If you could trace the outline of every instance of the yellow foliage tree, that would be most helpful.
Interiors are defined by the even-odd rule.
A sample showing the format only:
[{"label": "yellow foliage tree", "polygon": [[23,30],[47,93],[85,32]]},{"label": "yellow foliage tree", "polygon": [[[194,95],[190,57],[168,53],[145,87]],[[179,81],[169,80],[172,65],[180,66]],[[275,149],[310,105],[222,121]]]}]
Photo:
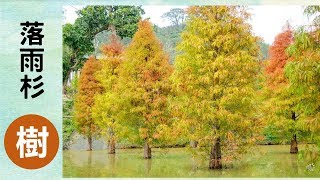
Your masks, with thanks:
[{"label": "yellow foliage tree", "polygon": [[95,99],[95,103],[93,107],[93,115],[95,119],[96,124],[102,129],[102,134],[107,136],[110,155],[115,153],[117,136],[120,132],[121,126],[119,123],[119,112],[122,107],[121,106],[120,97],[117,86],[119,78],[118,69],[122,62],[122,58],[121,54],[124,48],[120,41],[120,38],[116,34],[114,29],[110,37],[110,43],[103,45],[101,48],[103,55],[103,59],[101,60],[102,66],[101,70],[97,72],[95,77],[100,81],[103,89],[103,93],[96,95]]},{"label": "yellow foliage tree", "polygon": [[[257,123],[253,115],[254,108],[254,96],[257,84],[258,62],[258,51],[257,38],[252,34],[250,25],[245,22],[250,17],[243,7],[229,6],[195,6],[188,9],[189,18],[185,29],[182,35],[182,42],[177,46],[180,53],[177,57],[175,65],[176,70],[173,77],[180,98],[177,107],[182,113],[181,123],[186,123],[192,125],[192,138],[197,140],[199,149],[205,149],[209,159],[209,169],[218,169],[222,168],[222,153],[224,156],[223,160],[227,161],[239,157],[239,154],[246,152],[247,145],[253,144],[255,137],[255,127]],[[208,145],[211,149],[207,149]]]},{"label": "yellow foliage tree", "polygon": [[140,136],[134,140],[139,143],[144,143],[144,158],[151,158],[151,145],[159,140],[161,135],[161,131],[168,128],[170,121],[168,107],[168,95],[170,90],[170,86],[168,80],[173,69],[170,65],[168,56],[165,52],[160,42],[156,37],[151,24],[148,20],[139,21],[138,29],[133,38],[131,43],[124,52],[124,61],[120,72],[121,80],[121,89],[122,93],[121,97],[125,99],[129,106],[130,118],[125,120],[128,127],[136,130],[136,134]]}]

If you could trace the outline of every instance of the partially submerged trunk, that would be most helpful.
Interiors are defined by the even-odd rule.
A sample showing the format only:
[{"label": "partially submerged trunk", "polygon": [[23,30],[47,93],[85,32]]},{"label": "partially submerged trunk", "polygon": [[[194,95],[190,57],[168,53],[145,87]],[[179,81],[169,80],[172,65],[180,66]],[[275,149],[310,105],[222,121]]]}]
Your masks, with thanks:
[{"label": "partially submerged trunk", "polygon": [[111,174],[115,174],[116,170],[116,167],[115,164],[116,166],[115,161],[116,163],[115,156],[117,155],[113,154],[109,154],[108,157],[110,168],[111,169],[109,169]]},{"label": "partially submerged trunk", "polygon": [[148,143],[149,142],[145,142],[144,149],[144,158],[147,159],[151,159],[151,149]]},{"label": "partially submerged trunk", "polygon": [[[291,141],[290,152],[292,154],[297,154],[298,152],[298,146],[296,133],[295,135],[294,133]],[[296,116],[295,112],[292,112],[292,120],[295,121],[296,121],[297,116]]]},{"label": "partially submerged trunk", "polygon": [[215,139],[212,145],[210,154],[209,165],[209,169],[222,169],[221,154],[221,148],[220,141],[220,137],[219,137]]},{"label": "partially submerged trunk", "polygon": [[110,136],[109,143],[109,152],[107,153],[111,154],[115,154],[115,148],[116,144],[113,130],[112,128],[109,128],[109,138]]},{"label": "partially submerged trunk", "polygon": [[294,134],[292,139],[291,142],[290,153],[293,154],[297,154],[298,152],[298,145],[297,141],[296,134]]},{"label": "partially submerged trunk", "polygon": [[107,153],[111,154],[115,154],[115,142],[114,138],[111,138],[109,142],[109,152]]},{"label": "partially submerged trunk", "polygon": [[88,137],[88,151],[92,151],[92,137],[90,134]]}]

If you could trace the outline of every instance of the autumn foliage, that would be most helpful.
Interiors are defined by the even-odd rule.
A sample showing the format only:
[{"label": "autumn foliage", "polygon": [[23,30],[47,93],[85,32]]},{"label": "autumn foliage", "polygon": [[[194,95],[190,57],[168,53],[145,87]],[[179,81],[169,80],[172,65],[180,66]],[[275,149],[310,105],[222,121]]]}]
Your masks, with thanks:
[{"label": "autumn foliage", "polygon": [[284,68],[289,59],[288,55],[287,54],[286,49],[289,45],[293,43],[293,33],[290,26],[288,24],[284,29],[284,31],[277,35],[272,45],[270,46],[269,51],[269,63],[266,67],[266,72],[270,79],[269,80],[270,85],[275,85],[285,81],[284,74]]},{"label": "autumn foliage", "polygon": [[100,82],[103,89],[103,93],[96,95],[95,99],[95,103],[93,107],[93,115],[95,119],[95,122],[102,131],[101,135],[102,134],[106,136],[108,142],[110,155],[115,153],[115,145],[121,129],[119,123],[119,112],[124,109],[124,108],[119,100],[121,99],[121,95],[118,88],[119,80],[119,68],[122,62],[122,53],[124,48],[120,41],[120,38],[116,34],[114,30],[109,38],[111,43],[105,44],[101,47],[104,56],[101,60],[102,67],[95,75],[96,79]]},{"label": "autumn foliage", "polygon": [[265,69],[261,68],[259,57],[258,37],[252,34],[251,25],[247,23],[250,15],[244,7],[238,6],[193,6],[188,8],[188,17],[177,48],[177,54],[173,67],[169,62],[169,57],[155,33],[152,24],[147,20],[139,21],[138,30],[134,35],[130,44],[126,48],[113,29],[108,42],[101,47],[102,58],[98,60],[92,57],[86,61],[81,72],[75,103],[75,122],[80,133],[88,138],[89,150],[92,150],[92,139],[98,133],[106,137],[109,145],[109,153],[115,153],[116,144],[123,140],[127,143],[143,146],[145,159],[151,158],[151,148],[157,146],[167,146],[176,143],[178,138],[184,145],[195,141],[197,153],[209,159],[209,169],[219,169],[236,159],[247,154],[251,146],[264,140],[261,136],[266,136],[262,130],[269,131],[288,144],[291,140],[291,153],[298,153],[298,142],[320,142],[319,134],[320,122],[320,60],[319,29],[308,31],[298,31],[294,33],[290,26],[286,25],[282,32],[278,34],[269,50],[269,58],[266,62]]},{"label": "autumn foliage", "polygon": [[84,135],[88,138],[89,150],[92,150],[92,138],[98,131],[93,119],[92,114],[92,108],[94,104],[94,96],[102,92],[102,89],[94,74],[99,70],[100,70],[101,66],[100,62],[93,57],[90,57],[85,63],[81,72],[79,82],[78,89],[78,93],[76,94],[75,105],[75,121],[80,133]]},{"label": "autumn foliage", "polygon": [[319,104],[315,99],[319,98],[318,90],[319,84],[317,72],[317,67],[319,56],[316,38],[312,36],[313,32],[309,33],[300,30],[294,33],[294,39],[292,29],[287,28],[275,38],[274,44],[270,47],[270,54],[271,58],[269,64],[266,68],[268,86],[266,89],[269,94],[269,98],[263,102],[267,105],[266,118],[269,122],[269,126],[277,127],[275,133],[277,132],[282,139],[291,140],[291,144],[290,153],[298,153],[298,141],[304,141],[308,139],[307,134],[311,132],[312,127],[318,127],[316,118],[314,116],[319,109]]},{"label": "autumn foliage", "polygon": [[253,135],[254,133],[253,107],[255,88],[255,81],[258,70],[258,53],[257,38],[251,34],[250,25],[246,23],[246,19],[249,18],[249,14],[243,9],[238,7],[216,6],[197,6],[188,8],[189,18],[186,27],[182,35],[182,41],[178,46],[180,53],[176,60],[176,70],[174,73],[174,81],[180,98],[177,103],[182,113],[181,123],[189,122],[192,136],[191,140],[196,139],[201,147],[210,145],[211,150],[205,152],[210,155],[209,167],[213,169],[218,169],[222,168],[222,161],[228,161],[246,151],[245,147],[254,141]]},{"label": "autumn foliage", "polygon": [[122,52],[124,50],[124,46],[122,44],[120,40],[120,37],[117,36],[114,29],[113,28],[112,33],[109,38],[110,39],[110,43],[102,45],[101,50],[104,56],[108,57],[112,57],[119,56]]},{"label": "autumn foliage", "polygon": [[159,137],[159,130],[166,127],[170,119],[168,117],[168,95],[170,87],[169,86],[168,79],[173,69],[170,65],[168,56],[164,51],[160,42],[156,37],[151,24],[148,20],[139,21],[139,27],[132,40],[131,44],[126,49],[124,53],[124,58],[125,60],[121,69],[121,84],[123,93],[121,97],[126,98],[130,101],[131,122],[128,122],[131,126],[137,129],[139,136],[138,141],[145,143],[145,151],[144,158],[151,158],[151,152],[150,147]]}]

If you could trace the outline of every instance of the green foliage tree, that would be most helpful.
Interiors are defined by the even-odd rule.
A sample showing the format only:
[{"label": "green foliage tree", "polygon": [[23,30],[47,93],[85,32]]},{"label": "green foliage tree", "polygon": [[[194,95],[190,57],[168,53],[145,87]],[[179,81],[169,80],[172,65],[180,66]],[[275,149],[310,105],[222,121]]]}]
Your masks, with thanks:
[{"label": "green foliage tree", "polygon": [[141,15],[145,13],[140,6],[87,6],[83,9],[76,11],[79,17],[76,19],[74,24],[65,24],[63,27],[63,41],[64,45],[68,51],[64,51],[64,56],[63,61],[64,83],[66,81],[70,72],[78,69],[82,67],[86,59],[85,56],[90,54],[94,51],[94,47],[92,42],[95,35],[104,30],[107,30],[112,24],[117,30],[118,35],[122,38],[127,37],[131,38],[137,29],[137,24],[141,18]]},{"label": "green foliage tree", "polygon": [[76,126],[74,122],[74,102],[75,96],[77,92],[78,88],[78,78],[76,75],[75,77],[71,82],[70,86],[66,88],[66,94],[64,94],[63,99],[63,149],[69,149],[70,146],[72,142],[72,138],[74,134],[75,131],[76,133]]},{"label": "green foliage tree", "polygon": [[[295,34],[295,41],[287,50],[292,60],[285,68],[286,76],[288,79],[289,85],[288,89],[291,93],[300,98],[300,101],[296,104],[295,108],[301,112],[301,119],[302,119],[298,125],[301,130],[305,131],[310,132],[309,141],[320,144],[320,101],[319,103],[320,95],[320,43],[319,39],[320,28],[310,32],[302,29],[298,30]],[[320,146],[318,146],[318,153],[320,150]]]},{"label": "green foliage tree", "polygon": [[127,38],[132,38],[138,28],[138,23],[141,19],[141,16],[145,13],[141,6],[111,6],[110,9],[110,25],[114,26],[117,32],[117,35],[121,37],[122,38],[129,37]]},{"label": "green foliage tree", "polygon": [[109,25],[108,19],[108,15],[107,6],[89,6],[77,11],[78,16],[80,16],[76,19],[74,24],[65,24],[63,27],[63,41],[64,45],[68,50],[66,56],[64,53],[64,61],[63,65],[64,65],[63,69],[64,73],[64,82],[66,82],[68,76],[71,71],[76,70],[83,66],[83,64],[86,59],[85,55],[91,54],[94,50],[92,42],[94,36],[101,31],[107,29]]},{"label": "green foliage tree", "polygon": [[64,150],[68,149],[72,141],[72,136],[74,133],[76,129],[74,124],[73,117],[73,105],[74,101],[71,99],[72,100],[67,99],[69,100],[64,99],[63,102],[63,150]]},{"label": "green foliage tree", "polygon": [[101,69],[101,63],[93,57],[90,57],[85,63],[80,75],[78,89],[75,99],[75,109],[74,113],[75,119],[75,124],[79,133],[87,137],[88,141],[88,150],[92,151],[92,141],[94,136],[99,132],[94,119],[92,115],[92,108],[94,105],[94,97],[98,94],[102,92],[102,87],[98,81],[95,77],[95,73]]},{"label": "green foliage tree", "polygon": [[138,143],[144,143],[144,158],[151,158],[151,146],[155,143],[159,142],[164,135],[165,137],[165,130],[169,129],[170,121],[168,107],[168,96],[170,89],[168,79],[172,71],[172,67],[170,66],[168,56],[164,51],[160,42],[156,37],[151,24],[146,20],[139,22],[139,26],[138,30],[134,36],[131,43],[127,48],[124,53],[125,60],[120,72],[121,80],[120,79],[121,84],[122,98],[127,99],[129,102],[130,121],[128,118],[126,121],[127,126],[136,130],[136,134],[140,135],[134,141]]},{"label": "green foliage tree", "polygon": [[[258,48],[257,43],[258,39],[252,35],[250,25],[245,22],[250,17],[243,7],[227,6],[197,6],[188,8],[188,14],[189,18],[182,36],[182,41],[178,46],[179,53],[175,63],[176,70],[173,78],[180,97],[181,104],[181,108],[177,107],[184,115],[181,123],[191,124],[193,131],[192,135],[199,142],[199,148],[205,147],[205,152],[209,154],[209,169],[218,169],[222,168],[222,151],[224,156],[225,161],[238,157],[242,153],[246,152],[246,147],[254,141],[254,136],[255,120],[253,117],[254,103],[254,95],[256,87],[256,76],[258,72]],[[211,149],[207,149],[208,145]]]}]

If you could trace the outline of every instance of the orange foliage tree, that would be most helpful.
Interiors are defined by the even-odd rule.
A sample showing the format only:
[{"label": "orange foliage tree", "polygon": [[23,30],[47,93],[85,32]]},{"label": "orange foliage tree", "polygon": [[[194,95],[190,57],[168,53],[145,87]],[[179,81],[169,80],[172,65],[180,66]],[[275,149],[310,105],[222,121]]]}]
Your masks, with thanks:
[{"label": "orange foliage tree", "polygon": [[287,24],[284,28],[283,32],[282,32],[276,36],[274,41],[272,45],[270,46],[269,51],[269,63],[266,67],[266,72],[269,77],[269,79],[268,83],[271,85],[275,85],[281,83],[285,81],[284,74],[284,68],[289,58],[286,52],[286,48],[293,42],[293,33],[291,28],[289,24]]},{"label": "orange foliage tree", "polygon": [[93,57],[90,57],[85,63],[81,72],[79,80],[78,91],[75,98],[75,123],[77,127],[79,133],[87,137],[88,141],[88,150],[92,150],[92,140],[95,134],[96,135],[98,131],[96,126],[92,117],[92,108],[94,104],[94,96],[102,92],[102,89],[99,82],[97,80],[94,75],[97,71],[101,69],[101,63]]},{"label": "orange foliage tree", "polygon": [[111,32],[110,39],[110,43],[102,45],[101,50],[104,56],[109,57],[119,57],[122,52],[123,52],[124,48],[124,47],[120,40],[120,37],[117,36],[114,28],[111,28],[112,34]]}]

